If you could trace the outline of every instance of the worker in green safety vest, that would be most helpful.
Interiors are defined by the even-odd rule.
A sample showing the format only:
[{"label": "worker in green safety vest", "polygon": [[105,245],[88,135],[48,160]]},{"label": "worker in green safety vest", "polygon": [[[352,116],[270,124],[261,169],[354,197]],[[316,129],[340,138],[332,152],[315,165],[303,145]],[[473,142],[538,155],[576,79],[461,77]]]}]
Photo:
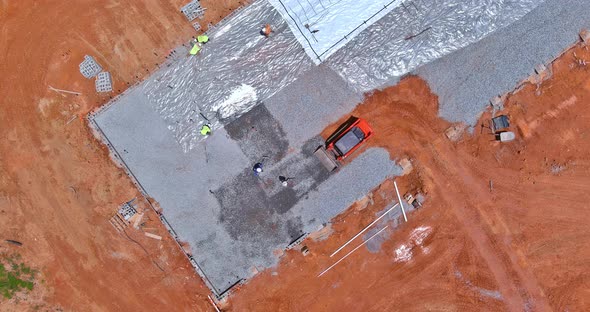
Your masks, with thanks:
[{"label": "worker in green safety vest", "polygon": [[201,49],[202,48],[198,45],[200,44],[195,44],[191,50],[190,49],[189,54],[194,55],[196,55]]},{"label": "worker in green safety vest", "polygon": [[204,124],[206,125],[203,125],[200,131],[200,134],[204,136],[207,136],[211,134],[211,129],[210,125]]},{"label": "worker in green safety vest", "polygon": [[197,42],[203,44],[208,42],[209,41],[209,37],[206,35],[204,34],[197,37]]}]

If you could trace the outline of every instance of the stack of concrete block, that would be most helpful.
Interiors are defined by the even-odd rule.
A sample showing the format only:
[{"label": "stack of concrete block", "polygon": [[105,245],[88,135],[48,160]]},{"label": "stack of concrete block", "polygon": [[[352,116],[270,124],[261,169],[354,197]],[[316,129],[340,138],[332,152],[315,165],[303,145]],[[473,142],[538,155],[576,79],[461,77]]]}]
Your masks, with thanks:
[{"label": "stack of concrete block", "polygon": [[112,91],[112,81],[111,76],[109,72],[103,72],[99,73],[95,82],[96,91],[99,92],[108,92]]},{"label": "stack of concrete block", "polygon": [[194,19],[203,17],[205,9],[201,7],[200,2],[197,0],[193,0],[181,8],[181,12],[185,15],[189,22],[194,20]]},{"label": "stack of concrete block", "polygon": [[96,61],[92,56],[86,55],[85,55],[82,63],[80,63],[79,68],[80,71],[84,77],[89,79],[99,74],[102,70],[102,68]]},{"label": "stack of concrete block", "polygon": [[194,29],[198,32],[201,30],[201,26],[199,22],[194,22],[192,25]]}]

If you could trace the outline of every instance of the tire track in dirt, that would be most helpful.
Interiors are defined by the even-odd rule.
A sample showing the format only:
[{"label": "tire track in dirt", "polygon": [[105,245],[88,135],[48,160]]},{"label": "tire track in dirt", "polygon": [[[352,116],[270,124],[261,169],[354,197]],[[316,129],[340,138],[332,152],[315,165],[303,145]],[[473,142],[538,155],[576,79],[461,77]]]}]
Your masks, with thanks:
[{"label": "tire track in dirt", "polygon": [[[484,189],[481,183],[482,180],[474,177],[469,169],[465,168],[461,161],[466,157],[449,150],[448,143],[437,145],[435,141],[437,151],[446,150],[442,153],[437,153],[439,162],[442,164],[440,173],[435,170],[432,179],[440,192],[442,197],[448,202],[467,234],[473,241],[479,253],[484,259],[497,281],[504,299],[511,311],[521,311],[532,305],[537,309],[544,311],[550,310],[546,298],[531,272],[521,265],[519,259],[516,258],[517,251],[510,245],[510,234],[503,231],[508,228],[505,224],[501,224],[500,229],[494,230],[494,224],[502,223],[501,219],[496,216],[491,217],[487,211],[493,211],[489,191]],[[433,146],[430,154],[435,154]]]}]

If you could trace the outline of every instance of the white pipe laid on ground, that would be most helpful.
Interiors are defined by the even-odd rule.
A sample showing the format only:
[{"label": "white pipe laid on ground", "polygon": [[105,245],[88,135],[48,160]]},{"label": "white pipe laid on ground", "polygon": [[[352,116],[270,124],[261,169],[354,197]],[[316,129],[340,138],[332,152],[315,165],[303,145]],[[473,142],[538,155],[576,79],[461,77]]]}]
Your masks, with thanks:
[{"label": "white pipe laid on ground", "polygon": [[71,91],[60,89],[55,88],[51,86],[49,86],[49,89],[56,92],[67,93],[77,95],[81,95],[81,93],[79,92]]},{"label": "white pipe laid on ground", "polygon": [[394,185],[397,195],[401,209],[405,222],[407,222],[408,221],[404,210],[403,205],[399,191],[397,186],[396,181],[394,181]]},{"label": "white pipe laid on ground", "polygon": [[399,204],[396,204],[388,210],[370,224],[368,225],[362,230],[338,249],[329,256],[331,257],[333,256],[345,247],[355,239],[363,233],[369,228],[381,219],[395,208]]},{"label": "white pipe laid on ground", "polygon": [[208,295],[208,297],[210,301],[210,302],[213,306],[217,312],[221,312],[210,295]]},{"label": "white pipe laid on ground", "polygon": [[373,238],[379,234],[387,228],[389,226],[385,226],[385,227],[373,235],[365,241],[359,245],[343,257],[331,266],[319,274],[318,277],[322,276],[324,274],[343,260],[355,251],[364,245]]}]

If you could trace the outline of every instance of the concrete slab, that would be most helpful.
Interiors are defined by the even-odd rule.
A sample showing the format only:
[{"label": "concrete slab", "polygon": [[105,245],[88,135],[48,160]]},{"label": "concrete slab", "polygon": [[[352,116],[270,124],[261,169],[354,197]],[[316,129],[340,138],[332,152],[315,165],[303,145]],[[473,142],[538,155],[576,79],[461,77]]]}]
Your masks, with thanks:
[{"label": "concrete slab", "polygon": [[[263,103],[217,131],[186,154],[164,121],[141,90],[141,86],[131,90],[93,119],[146,192],[158,201],[168,222],[181,240],[189,244],[194,258],[218,295],[240,280],[248,278],[256,271],[275,265],[278,261],[273,251],[282,249],[305,232],[316,230],[381,183],[384,179],[401,173],[401,168],[389,159],[387,151],[380,149],[370,149],[334,174],[329,174],[312,152],[324,141],[315,133],[304,142],[293,145],[288,142],[281,122],[274,117]],[[259,160],[264,163],[264,172],[258,176],[253,174],[252,165]],[[316,114],[322,121],[330,111],[321,110]],[[290,178],[286,187],[278,180],[281,175]],[[320,101],[310,106],[310,110],[321,106]],[[296,97],[304,96],[294,91]],[[311,135],[309,130],[304,135]]]},{"label": "concrete slab", "polygon": [[246,113],[239,119],[226,125],[225,128],[231,138],[236,141],[252,163],[262,162],[264,157],[264,161],[277,161],[283,158],[286,154],[288,149],[289,143],[286,138],[281,124],[270,114],[265,105],[259,105]]},{"label": "concrete slab", "polygon": [[282,125],[288,140],[295,145],[301,144],[311,137],[319,133],[328,125],[336,121],[342,116],[353,110],[356,105],[362,101],[362,95],[352,91],[347,82],[328,66],[320,65],[309,70],[288,86],[280,91],[265,102],[267,108]]}]

